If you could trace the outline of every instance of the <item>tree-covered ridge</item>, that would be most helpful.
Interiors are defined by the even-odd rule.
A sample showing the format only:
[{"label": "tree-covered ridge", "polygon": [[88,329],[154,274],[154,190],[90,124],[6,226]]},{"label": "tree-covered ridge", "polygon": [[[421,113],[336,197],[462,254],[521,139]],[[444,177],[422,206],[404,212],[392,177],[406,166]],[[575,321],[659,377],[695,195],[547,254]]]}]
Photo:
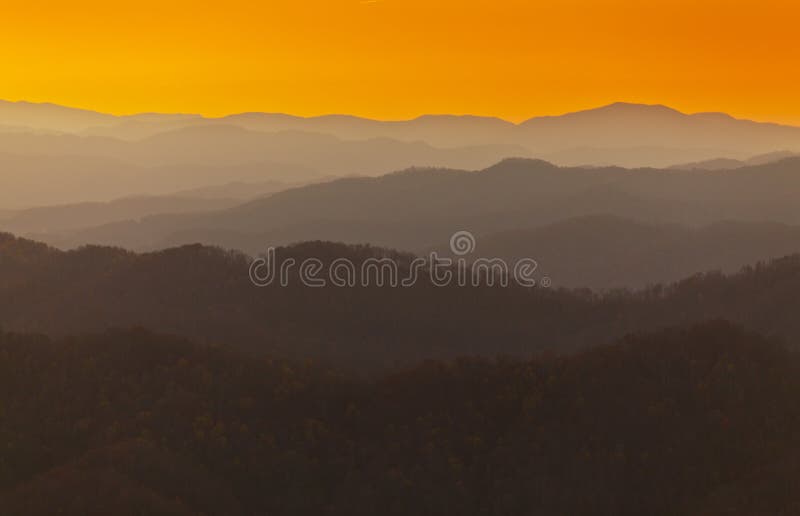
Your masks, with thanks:
[{"label": "tree-covered ridge", "polygon": [[724,323],[709,323],[695,327],[631,336],[615,344],[567,357],[540,357],[532,360],[464,358],[445,362],[431,362],[370,378],[341,374],[310,364],[254,358],[137,330],[61,339],[3,333],[0,337],[0,442],[4,443],[0,471],[0,501],[7,514],[83,514],[99,510],[115,514],[653,514],[726,514],[734,506],[742,514],[792,514],[798,506],[796,457],[800,437],[800,356],[778,344]]},{"label": "tree-covered ridge", "polygon": [[[295,277],[287,287],[256,288],[249,279],[247,256],[197,244],[143,255],[113,248],[87,247],[64,253],[36,243],[7,236],[0,238],[0,326],[10,331],[43,333],[56,336],[102,331],[108,328],[140,326],[210,344],[292,359],[308,358],[357,367],[386,366],[467,355],[527,355],[547,349],[565,352],[610,342],[628,333],[718,318],[733,321],[745,327],[792,342],[800,342],[800,320],[796,316],[796,295],[800,290],[800,256],[792,256],[747,268],[732,276],[708,272],[668,286],[656,286],[637,292],[618,291],[600,294],[585,290],[558,290],[541,288],[437,287],[421,278],[412,288],[368,287],[346,288],[305,288]],[[277,250],[277,259],[318,257],[326,264],[341,257],[358,264],[371,257],[391,257],[404,268],[413,257],[378,248],[310,241]]]}]

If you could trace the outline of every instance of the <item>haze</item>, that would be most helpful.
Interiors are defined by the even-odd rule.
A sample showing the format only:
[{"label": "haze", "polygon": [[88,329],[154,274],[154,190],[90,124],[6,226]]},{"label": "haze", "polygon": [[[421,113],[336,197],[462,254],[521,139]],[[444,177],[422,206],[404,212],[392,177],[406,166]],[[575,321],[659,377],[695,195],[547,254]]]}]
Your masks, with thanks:
[{"label": "haze", "polygon": [[780,516],[800,513],[800,127],[798,0],[562,0],[273,0],[100,2],[96,0],[10,0],[0,10],[0,514],[17,516],[261,516],[533,516]]}]

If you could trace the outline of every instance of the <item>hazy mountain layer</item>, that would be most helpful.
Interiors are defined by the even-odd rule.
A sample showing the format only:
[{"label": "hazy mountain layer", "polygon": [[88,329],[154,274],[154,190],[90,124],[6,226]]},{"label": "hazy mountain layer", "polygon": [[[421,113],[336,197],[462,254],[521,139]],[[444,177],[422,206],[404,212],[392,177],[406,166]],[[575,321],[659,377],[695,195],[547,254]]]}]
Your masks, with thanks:
[{"label": "hazy mountain layer", "polygon": [[155,196],[136,196],[126,197],[107,202],[96,202],[56,205],[0,212],[0,229],[12,233],[37,236],[55,241],[64,238],[69,238],[72,232],[88,227],[140,219],[158,214],[168,214],[217,211],[235,206],[247,201],[268,196],[296,185],[275,181],[254,183],[237,182],[220,185],[215,185],[177,192],[171,195]]},{"label": "hazy mountain layer", "polygon": [[534,229],[518,230],[478,236],[476,252],[470,257],[501,258],[512,264],[520,258],[532,258],[536,260],[542,274],[546,274],[555,285],[577,288],[584,287],[597,289],[620,288],[639,288],[658,283],[670,283],[703,271],[736,272],[746,265],[800,252],[800,227],[764,222],[721,222],[698,228],[676,225],[648,224],[607,216],[588,216],[560,222]]},{"label": "hazy mountain layer", "polygon": [[[136,196],[173,195],[178,192],[228,183],[235,181],[250,183],[264,183],[266,179],[273,181],[309,182],[321,175],[307,168],[293,165],[270,162],[254,162],[237,165],[217,166],[179,164],[158,166],[141,166],[119,159],[104,157],[67,154],[59,155],[26,155],[14,153],[0,153],[0,167],[6,187],[0,190],[0,206],[7,210],[89,202],[105,202],[125,197]],[[255,185],[255,193],[259,192],[261,187]],[[182,194],[178,196],[195,196]]]},{"label": "hazy mountain layer", "polygon": [[0,227],[5,231],[21,234],[58,234],[97,224],[106,224],[118,221],[133,220],[159,213],[180,213],[212,211],[231,207],[239,203],[240,199],[183,197],[175,196],[162,196],[158,197],[129,197],[105,203],[85,203],[69,205],[60,205],[27,209],[9,213],[4,218],[0,218]]},{"label": "hazy mountain layer", "polygon": [[726,158],[722,158],[690,163],[674,165],[669,168],[680,170],[727,170],[741,168],[754,165],[761,165],[775,162],[794,157],[798,157],[797,153],[786,151],[778,151],[774,152],[755,156],[745,160],[738,160]]},{"label": "hazy mountain layer", "polygon": [[[218,118],[206,118],[194,115],[167,115],[151,114],[117,117],[56,106],[0,102],[0,125],[37,130],[70,132],[86,136],[101,137],[96,141],[126,141],[145,140],[167,132],[194,130],[201,131],[196,137],[200,143],[214,128],[234,127],[252,132],[271,133],[289,132],[322,134],[348,141],[387,139],[405,143],[424,142],[432,146],[454,148],[493,145],[516,146],[495,159],[532,153],[536,156],[564,165],[664,166],[719,158],[747,159],[750,155],[785,150],[800,152],[800,128],[737,119],[721,113],[685,114],[664,106],[621,103],[559,116],[536,117],[517,125],[496,118],[471,116],[427,115],[408,121],[378,121],[343,115],[334,115],[305,118],[282,114],[247,113]],[[381,162],[359,170],[351,168],[350,172],[373,173],[401,168],[397,163]],[[446,164],[416,159],[405,165],[428,166]],[[452,162],[446,165],[479,168],[487,164],[472,163],[457,165]],[[208,147],[198,146],[194,149],[201,155],[208,155]],[[343,171],[327,169],[324,171],[339,174]],[[283,161],[274,156],[270,160]]]},{"label": "hazy mountain layer", "polygon": [[771,221],[800,226],[800,159],[788,160],[729,171],[703,171],[560,168],[541,161],[509,160],[479,172],[419,169],[373,178],[349,178],[287,190],[263,199],[209,214],[164,215],[83,230],[51,242],[64,248],[89,243],[116,245],[132,249],[150,249],[197,242],[216,244],[253,253],[263,252],[268,246],[317,239],[376,245],[407,250],[422,250],[444,246],[455,231],[466,230],[476,235],[538,227],[585,215],[611,215],[646,222],[699,226],[727,220],[748,221]]},{"label": "hazy mountain layer", "polygon": [[106,200],[133,194],[160,194],[224,183],[278,181],[301,183],[321,176],[375,175],[418,165],[464,168],[482,168],[508,156],[529,156],[527,149],[514,145],[491,145],[448,149],[436,148],[422,142],[404,142],[386,139],[347,141],[328,135],[295,132],[261,133],[230,126],[186,128],[156,135],[141,141],[129,142],[115,139],[69,135],[20,133],[0,134],[0,163],[8,186],[0,194],[0,207],[15,208],[36,205]]}]

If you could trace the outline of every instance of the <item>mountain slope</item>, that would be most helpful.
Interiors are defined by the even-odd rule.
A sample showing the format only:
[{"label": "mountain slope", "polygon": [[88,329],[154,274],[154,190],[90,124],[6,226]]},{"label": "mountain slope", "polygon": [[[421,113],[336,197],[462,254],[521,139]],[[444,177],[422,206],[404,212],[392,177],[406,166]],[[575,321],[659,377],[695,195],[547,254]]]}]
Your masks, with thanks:
[{"label": "mountain slope", "polygon": [[737,119],[721,113],[685,114],[666,106],[617,103],[609,106],[552,117],[533,118],[520,125],[520,130],[535,152],[584,147],[614,148],[659,147],[682,149],[695,149],[700,148],[724,150],[732,154],[739,152],[750,154],[770,152],[783,149],[800,150],[800,128]]},{"label": "mountain slope", "polygon": [[347,515],[398,514],[583,514],[723,516],[734,506],[743,514],[791,514],[797,505],[800,358],[773,342],[720,322],[639,335],[613,345],[564,359],[540,358],[526,361],[465,359],[424,364],[368,379],[307,365],[251,358],[141,331],[118,331],[59,340],[0,332],[0,405],[11,408],[0,421],[0,434],[7,444],[0,467],[0,503],[9,514],[50,515],[55,507],[70,515],[101,511],[107,514]]},{"label": "mountain slope", "polygon": [[[135,141],[153,137],[166,132],[232,126],[256,132],[299,132],[323,134],[345,140],[391,139],[407,143],[424,142],[435,147],[466,147],[492,145],[510,145],[532,150],[536,156],[565,165],[667,166],[716,158],[745,159],[752,155],[783,150],[800,152],[800,128],[738,119],[721,113],[685,114],[665,106],[622,103],[556,116],[536,117],[517,125],[496,118],[471,116],[427,115],[405,121],[379,121],[343,115],[331,115],[305,118],[282,114],[244,113],[218,118],[207,118],[190,115],[138,115],[119,117],[47,105],[5,103],[0,105],[0,125],[67,130],[85,135]],[[415,161],[411,165],[430,165],[434,164]]]},{"label": "mountain slope", "polygon": [[305,167],[275,162],[255,162],[214,166],[180,163],[161,166],[143,166],[134,164],[123,158],[70,154],[67,147],[64,154],[23,154],[16,152],[0,153],[0,165],[6,185],[0,191],[0,206],[9,211],[53,205],[73,204],[85,202],[106,202],[129,196],[175,195],[175,192],[235,181],[251,183],[268,181],[310,181],[320,177],[318,173]]},{"label": "mountain slope", "polygon": [[761,165],[780,161],[785,159],[798,157],[797,153],[786,151],[777,151],[770,153],[757,155],[745,160],[738,160],[722,158],[676,165],[671,166],[670,169],[683,170],[730,170],[755,165]]},{"label": "mountain slope", "polygon": [[[525,356],[544,350],[571,352],[591,343],[602,344],[631,332],[714,319],[726,319],[772,336],[800,342],[800,321],[796,316],[796,301],[800,286],[800,259],[797,255],[758,266],[727,276],[717,273],[699,275],[669,286],[659,286],[633,293],[596,294],[581,290],[487,286],[459,287],[455,281],[444,287],[435,285],[425,273],[409,288],[378,287],[373,280],[360,287],[305,287],[296,268],[291,269],[287,286],[255,287],[250,280],[247,257],[213,248],[191,246],[139,255],[116,249],[90,247],[66,253],[39,244],[6,236],[0,239],[0,325],[7,330],[63,335],[119,327],[140,326],[261,354],[320,360],[364,369],[468,354]],[[359,271],[366,259],[386,257],[396,261],[399,278],[408,277],[412,257],[380,249],[315,242],[277,249],[276,256],[280,264],[291,258],[298,264],[311,257],[323,261],[322,278],[335,259],[349,259]]]},{"label": "mountain slope", "polygon": [[317,239],[376,245],[417,251],[445,244],[454,232],[465,229],[476,235],[541,226],[585,215],[610,215],[648,222],[706,225],[723,220],[752,221],[770,220],[791,225],[800,225],[800,159],[793,159],[730,171],[699,171],[562,168],[536,160],[507,160],[479,172],[419,169],[372,178],[348,178],[284,191],[269,197],[216,213],[146,218],[141,221],[87,229],[53,244],[66,247],[89,243],[117,245],[133,249],[150,249],[195,242],[218,244],[252,253],[262,252],[267,246]]},{"label": "mountain slope", "polygon": [[0,228],[5,231],[20,234],[59,234],[97,224],[107,224],[119,221],[134,220],[160,213],[186,213],[211,211],[229,208],[239,203],[239,199],[221,198],[197,198],[186,196],[142,196],[138,197],[129,197],[103,203],[86,203],[50,206],[16,211],[0,219]]},{"label": "mountain slope", "polygon": [[[60,187],[67,190],[55,203],[70,203],[94,200],[106,200],[132,194],[157,194],[234,181],[251,182],[273,180],[300,182],[322,176],[376,175],[417,165],[480,169],[509,156],[531,156],[527,150],[517,145],[487,145],[452,148],[437,148],[423,142],[405,142],[390,139],[344,140],[329,135],[297,132],[262,133],[231,126],[216,125],[192,127],[166,132],[138,141],[127,141],[95,136],[89,137],[66,134],[0,133],[0,156],[3,170],[12,178],[0,196],[0,207],[11,208],[52,203]],[[38,195],[32,185],[40,185],[47,194]],[[72,192],[76,185],[84,187],[88,193]],[[109,197],[99,198],[100,192],[115,191]]]},{"label": "mountain slope", "polygon": [[534,258],[541,271],[550,277],[554,285],[577,288],[584,287],[596,289],[619,288],[641,288],[651,284],[675,282],[699,271],[717,271],[733,273],[750,264],[800,252],[800,227],[764,222],[720,222],[698,228],[675,225],[643,223],[611,216],[589,216],[558,222],[544,227],[478,236],[476,252],[469,257],[502,258],[510,264],[521,258]]},{"label": "mountain slope", "polygon": [[116,116],[89,110],[66,107],[48,103],[12,102],[0,100],[0,125],[8,125],[15,126],[20,130],[27,130],[48,131],[66,133],[84,133],[98,127],[111,127],[121,123],[129,122],[148,123],[157,123],[161,126],[178,121],[188,122],[203,119],[198,115],[164,114],[143,114],[124,116]]}]

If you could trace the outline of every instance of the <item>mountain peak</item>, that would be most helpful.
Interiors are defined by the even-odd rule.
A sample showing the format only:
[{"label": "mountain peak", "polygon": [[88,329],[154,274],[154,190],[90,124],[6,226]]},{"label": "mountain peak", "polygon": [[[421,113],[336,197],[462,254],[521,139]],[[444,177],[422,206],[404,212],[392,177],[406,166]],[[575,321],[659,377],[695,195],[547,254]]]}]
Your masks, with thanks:
[{"label": "mountain peak", "polygon": [[672,112],[677,112],[677,110],[662,104],[651,104],[635,103],[619,101],[608,105],[597,108],[594,110],[601,110],[605,109],[614,110],[632,110],[645,111],[652,110]]},{"label": "mountain peak", "polygon": [[616,102],[611,104],[592,109],[569,113],[563,116],[575,116],[599,114],[628,115],[654,115],[687,116],[687,115],[673,108],[660,104],[646,104],[623,102]]},{"label": "mountain peak", "polygon": [[521,158],[516,156],[511,158],[506,158],[494,165],[483,170],[483,172],[490,173],[497,173],[520,172],[525,173],[540,170],[554,170],[559,168],[557,166],[547,161],[541,159]]},{"label": "mountain peak", "polygon": [[601,119],[609,117],[685,117],[690,116],[670,107],[660,104],[644,104],[624,102],[617,102],[603,106],[559,115],[535,117],[521,123],[520,126],[535,124],[542,121],[559,121],[588,119]]}]

